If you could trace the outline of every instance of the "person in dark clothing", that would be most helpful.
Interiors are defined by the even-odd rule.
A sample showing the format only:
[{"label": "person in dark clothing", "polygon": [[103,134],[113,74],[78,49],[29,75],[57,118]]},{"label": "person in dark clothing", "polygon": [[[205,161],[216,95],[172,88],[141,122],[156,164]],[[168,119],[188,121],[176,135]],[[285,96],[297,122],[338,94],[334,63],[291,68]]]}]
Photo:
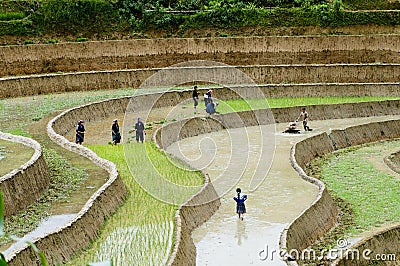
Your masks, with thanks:
[{"label": "person in dark clothing", "polygon": [[120,143],[121,139],[121,133],[120,135],[118,120],[114,118],[111,129],[112,131],[112,144],[117,145],[115,144]]},{"label": "person in dark clothing", "polygon": [[138,118],[137,123],[135,125],[136,137],[136,141],[139,142],[139,139],[143,144],[144,138],[145,131],[144,133],[145,128],[144,123],[140,120],[142,119]]},{"label": "person in dark clothing", "polygon": [[84,141],[84,136],[85,132],[84,121],[82,120],[81,119],[78,123],[77,127],[76,128],[76,141],[74,141],[78,144],[82,145],[82,144]]},{"label": "person in dark clothing", "polygon": [[194,108],[195,110],[198,105],[198,99],[199,97],[197,88],[199,87],[195,86],[194,85],[193,94],[192,92],[192,97],[194,101]]},{"label": "person in dark clothing", "polygon": [[246,213],[246,208],[244,203],[247,199],[247,195],[243,194],[242,196],[241,193],[241,189],[239,188],[236,189],[237,194],[238,195],[233,198],[236,202],[237,203],[236,212],[238,215],[239,219],[243,220],[244,216],[243,218],[244,213]]}]

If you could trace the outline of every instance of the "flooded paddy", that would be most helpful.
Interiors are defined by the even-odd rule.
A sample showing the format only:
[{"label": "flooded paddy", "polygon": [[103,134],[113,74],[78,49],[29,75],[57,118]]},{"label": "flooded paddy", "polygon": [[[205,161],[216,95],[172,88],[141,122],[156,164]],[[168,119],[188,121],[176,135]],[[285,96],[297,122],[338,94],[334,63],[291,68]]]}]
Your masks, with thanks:
[{"label": "flooded paddy", "polygon": [[17,168],[18,168],[24,164],[29,161],[34,153],[35,150],[20,143],[16,143],[4,140],[0,140],[0,176],[2,176]]},{"label": "flooded paddy", "polygon": [[[278,251],[279,236],[282,229],[315,200],[317,193],[316,187],[302,180],[291,166],[289,159],[290,149],[295,142],[330,129],[347,127],[353,125],[390,119],[395,119],[400,117],[389,116],[391,117],[379,117],[317,121],[313,121],[309,124],[315,131],[292,135],[279,133],[285,129],[286,124],[278,124],[275,135],[276,149],[272,165],[267,174],[259,172],[260,175],[265,175],[263,183],[255,190],[249,193],[248,185],[254,174],[245,174],[254,172],[255,163],[248,163],[244,169],[225,168],[227,158],[233,158],[234,150],[239,149],[245,150],[245,147],[227,147],[227,136],[235,132],[218,132],[185,139],[170,146],[167,151],[179,157],[195,167],[199,167],[209,173],[217,192],[221,190],[220,176],[239,176],[240,180],[231,189],[221,196],[221,206],[211,219],[194,231],[192,235],[197,249],[197,265],[286,265],[276,256],[272,258],[260,257],[260,252],[266,249]],[[249,196],[246,202],[247,213],[243,221],[238,220],[235,210],[235,203],[232,199],[235,195],[236,186],[241,187],[243,192]],[[213,152],[207,163],[197,159],[207,153],[208,149],[200,149],[203,142],[212,140],[213,145],[205,145],[212,148]],[[252,137],[252,132],[262,131],[263,126],[248,128],[250,146],[257,145],[268,145]]]}]

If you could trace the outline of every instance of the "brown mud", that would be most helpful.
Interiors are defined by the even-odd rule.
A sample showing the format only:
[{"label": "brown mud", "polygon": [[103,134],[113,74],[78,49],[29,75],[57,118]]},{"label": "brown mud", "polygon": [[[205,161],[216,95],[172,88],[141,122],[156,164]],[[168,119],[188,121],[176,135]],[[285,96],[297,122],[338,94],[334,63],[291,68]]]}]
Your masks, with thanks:
[{"label": "brown mud", "polygon": [[83,206],[98,188],[102,186],[108,178],[108,173],[89,160],[77,154],[64,149],[50,140],[45,130],[47,124],[56,114],[54,113],[47,116],[41,120],[33,124],[27,128],[28,133],[45,148],[52,149],[63,156],[63,158],[71,162],[73,166],[82,169],[84,169],[88,176],[85,181],[81,184],[80,188],[72,193],[67,201],[63,202],[58,202],[52,205],[50,212],[53,215],[59,215],[79,212]]},{"label": "brown mud", "polygon": [[77,72],[126,69],[157,68],[162,68],[171,66],[176,64],[193,60],[203,60],[216,61],[231,65],[265,65],[288,64],[331,64],[342,63],[346,64],[359,63],[399,63],[399,57],[397,52],[385,50],[377,51],[356,50],[352,51],[333,51],[328,50],[320,52],[316,51],[302,52],[283,52],[243,53],[239,52],[225,53],[178,54],[164,54],[137,56],[111,57],[106,56],[91,58],[65,58],[49,59],[38,61],[34,61],[26,60],[0,66],[0,76],[7,76],[51,73],[64,72]]},{"label": "brown mud", "polygon": [[[237,265],[238,262],[244,265],[285,265],[277,256],[271,260],[271,252],[269,258],[259,257],[260,252],[268,246],[270,250],[278,250],[278,244],[281,230],[315,199],[317,191],[316,187],[299,178],[297,173],[291,166],[288,158],[291,147],[294,143],[304,138],[317,134],[335,127],[343,128],[347,126],[388,119],[390,117],[373,117],[369,118],[345,119],[320,121],[312,121],[311,126],[315,130],[309,133],[296,135],[289,135],[278,133],[284,130],[286,124],[278,124],[276,137],[277,147],[273,164],[264,182],[255,192],[247,193],[249,197],[247,204],[248,211],[243,222],[238,220],[234,212],[234,202],[231,198],[235,195],[234,188],[221,198],[221,207],[211,219],[202,226],[193,232],[193,238],[196,244],[198,254],[196,262],[200,265]],[[185,139],[173,145],[167,150],[178,156],[186,155],[183,159],[190,163],[199,156],[198,144],[206,138],[213,139],[217,146],[226,144],[225,137],[218,137],[219,132]],[[210,172],[211,179],[216,178],[217,172],[211,166],[225,160],[227,155],[218,147],[211,164],[202,169]],[[218,183],[213,183],[218,192]],[[224,167],[219,167],[220,171],[225,171]],[[246,130],[254,130],[254,126]]]},{"label": "brown mud", "polygon": [[24,164],[29,161],[34,153],[34,149],[33,149],[22,144],[3,140],[0,140],[0,146],[5,153],[0,157],[4,157],[0,161],[0,177],[8,173],[13,170],[18,168]]}]

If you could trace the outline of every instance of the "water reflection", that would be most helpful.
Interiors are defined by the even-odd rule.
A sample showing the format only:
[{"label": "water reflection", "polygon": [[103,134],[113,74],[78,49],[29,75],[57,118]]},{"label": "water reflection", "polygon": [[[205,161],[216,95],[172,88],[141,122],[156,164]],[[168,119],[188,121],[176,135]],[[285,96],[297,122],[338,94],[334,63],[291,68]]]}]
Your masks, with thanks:
[{"label": "water reflection", "polygon": [[247,239],[246,225],[246,221],[244,219],[243,221],[239,219],[238,218],[237,222],[235,238],[237,238],[237,243],[239,246],[242,245],[242,241]]}]

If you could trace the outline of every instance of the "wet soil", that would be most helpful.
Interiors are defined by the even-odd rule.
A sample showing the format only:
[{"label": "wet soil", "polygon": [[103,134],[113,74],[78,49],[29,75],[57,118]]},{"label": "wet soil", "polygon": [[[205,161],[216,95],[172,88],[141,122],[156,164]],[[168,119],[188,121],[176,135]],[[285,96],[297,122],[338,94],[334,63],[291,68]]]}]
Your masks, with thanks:
[{"label": "wet soil", "polygon": [[11,171],[21,166],[26,163],[30,160],[34,153],[35,150],[20,143],[16,143],[4,140],[0,140],[0,176],[6,175]]},{"label": "wet soil", "polygon": [[109,70],[152,68],[157,68],[168,67],[175,64],[195,60],[208,60],[222,62],[229,65],[259,65],[282,64],[324,64],[347,63],[399,63],[399,57],[397,52],[387,51],[374,51],[357,50],[353,51],[333,51],[311,52],[296,53],[290,52],[283,52],[275,53],[271,52],[257,53],[223,53],[181,54],[166,54],[124,57],[118,58],[114,57],[84,58],[59,58],[52,60],[48,59],[34,62],[28,60],[15,62],[0,67],[0,76],[22,75],[48,73]]},{"label": "wet soil", "polygon": [[[232,198],[235,194],[235,186],[221,197],[221,207],[210,220],[194,231],[192,235],[197,249],[197,265],[286,265],[276,256],[271,260],[272,250],[278,250],[279,236],[282,229],[289,223],[316,198],[317,192],[316,187],[302,180],[290,165],[289,154],[291,146],[299,140],[335,127],[342,128],[352,125],[388,119],[390,117],[374,117],[368,118],[321,121],[313,121],[309,124],[315,131],[292,135],[279,133],[285,129],[286,124],[278,124],[275,137],[276,145],[275,157],[271,167],[265,179],[258,189],[252,192],[243,191],[248,194],[247,213],[243,221],[239,220],[235,213],[235,204]],[[200,144],[205,139],[211,139],[216,147],[215,152],[208,165],[203,164],[205,171],[209,171],[214,185],[218,187],[219,183],[214,181],[218,175],[218,170],[213,169],[213,164],[219,164],[231,156],[230,152],[226,154],[225,150],[219,147],[226,146],[227,138],[219,132],[185,139],[171,146],[168,151],[196,166]],[[237,184],[243,188],[249,180],[247,176],[243,175]],[[260,251],[269,248],[269,257],[265,260],[265,256],[260,258]],[[221,167],[219,174],[226,172],[226,168]],[[251,127],[248,131],[257,130],[257,127]]]},{"label": "wet soil", "polygon": [[53,149],[60,154],[74,166],[84,170],[88,174],[88,178],[84,182],[79,189],[73,192],[67,201],[57,203],[52,205],[50,212],[53,215],[58,215],[79,212],[83,206],[96,190],[102,186],[108,179],[108,173],[88,159],[75,153],[68,151],[51,141],[46,132],[46,125],[56,114],[52,114],[35,123],[28,128],[28,131],[32,138],[38,141],[44,148]]}]

